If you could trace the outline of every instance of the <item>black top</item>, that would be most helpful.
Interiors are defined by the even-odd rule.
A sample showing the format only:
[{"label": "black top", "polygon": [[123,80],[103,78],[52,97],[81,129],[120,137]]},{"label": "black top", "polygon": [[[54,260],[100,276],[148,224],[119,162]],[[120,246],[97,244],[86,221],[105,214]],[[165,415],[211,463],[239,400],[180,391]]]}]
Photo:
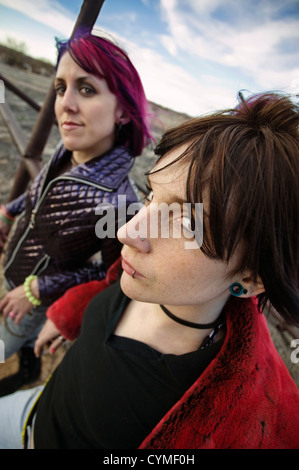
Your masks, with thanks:
[{"label": "black top", "polygon": [[114,330],[121,315],[130,300],[122,292],[118,282],[94,298],[89,305],[84,316],[81,333],[48,383],[39,401],[35,423],[34,440],[36,449],[130,449],[137,448],[160,420],[194,382],[222,347],[222,341],[216,342],[207,347],[200,347],[197,351],[177,356],[172,354],[162,354],[142,342],[114,335]]}]

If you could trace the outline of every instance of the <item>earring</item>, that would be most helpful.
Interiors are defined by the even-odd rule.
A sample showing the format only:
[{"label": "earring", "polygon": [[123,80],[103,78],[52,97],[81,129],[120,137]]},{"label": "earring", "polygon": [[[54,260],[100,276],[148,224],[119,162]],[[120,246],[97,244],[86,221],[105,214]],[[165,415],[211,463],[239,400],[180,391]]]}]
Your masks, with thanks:
[{"label": "earring", "polygon": [[233,283],[230,287],[230,291],[232,295],[238,297],[242,295],[243,294],[247,294],[248,292],[248,290],[243,287],[242,284],[238,283]]}]

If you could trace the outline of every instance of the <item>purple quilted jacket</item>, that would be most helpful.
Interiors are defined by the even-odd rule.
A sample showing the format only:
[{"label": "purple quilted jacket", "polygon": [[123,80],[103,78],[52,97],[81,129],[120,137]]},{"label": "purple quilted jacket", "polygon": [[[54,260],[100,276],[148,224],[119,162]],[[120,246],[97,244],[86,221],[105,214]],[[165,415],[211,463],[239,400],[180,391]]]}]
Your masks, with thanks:
[{"label": "purple quilted jacket", "polygon": [[[26,193],[6,205],[6,210],[13,216],[19,215],[5,253],[4,268],[6,280],[13,289],[24,282],[25,278],[31,274],[37,274],[41,301],[45,305],[49,305],[58,298],[69,288],[80,283],[103,279],[107,269],[120,254],[120,245],[116,238],[99,238],[95,232],[95,227],[100,218],[95,209],[100,203],[113,204],[117,214],[120,195],[126,195],[126,206],[139,200],[128,176],[134,160],[125,148],[119,147],[84,164],[74,167],[67,172],[55,177],[58,169],[68,156],[68,152],[62,145],[36,178]],[[96,262],[89,259],[100,251],[102,260]]]}]

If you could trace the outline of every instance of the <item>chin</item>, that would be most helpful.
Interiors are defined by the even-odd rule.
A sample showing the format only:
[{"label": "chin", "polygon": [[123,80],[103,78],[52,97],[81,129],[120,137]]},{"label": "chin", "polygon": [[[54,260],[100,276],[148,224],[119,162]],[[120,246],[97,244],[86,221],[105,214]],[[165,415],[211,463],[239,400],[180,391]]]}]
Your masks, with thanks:
[{"label": "chin", "polygon": [[79,140],[73,136],[63,136],[62,134],[62,140],[64,145],[67,150],[72,151],[80,150],[81,146],[82,146],[81,141],[81,139]]},{"label": "chin", "polygon": [[64,147],[66,148],[66,150],[73,152],[75,149],[76,151],[76,146],[69,142],[68,141],[67,139],[62,139]]},{"label": "chin", "polygon": [[146,291],[146,288],[142,285],[137,282],[139,281],[134,279],[129,276],[129,275],[124,272],[123,272],[121,276],[120,282],[120,286],[125,295],[130,298],[130,299],[140,301],[147,302],[150,300],[147,300],[145,295]]},{"label": "chin", "polygon": [[124,271],[121,276],[120,282],[120,286],[125,295],[132,299],[135,299],[136,291],[137,290],[133,283],[134,281],[133,277],[132,280]]}]

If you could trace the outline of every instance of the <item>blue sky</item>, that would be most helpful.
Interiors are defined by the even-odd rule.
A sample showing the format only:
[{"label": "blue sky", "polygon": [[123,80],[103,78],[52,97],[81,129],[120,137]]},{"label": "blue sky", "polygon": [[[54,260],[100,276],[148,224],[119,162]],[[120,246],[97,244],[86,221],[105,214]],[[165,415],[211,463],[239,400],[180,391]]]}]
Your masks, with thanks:
[{"label": "blue sky", "polygon": [[[237,92],[241,89],[252,93],[269,90],[279,90],[299,95],[299,0],[105,0],[95,28],[103,29],[115,38],[127,51],[141,76],[148,99],[162,105],[194,116],[235,105]],[[26,43],[28,51],[31,55],[55,61],[55,36],[62,38],[69,37],[83,2],[79,0],[0,0],[0,42],[5,43],[7,36]]]}]

